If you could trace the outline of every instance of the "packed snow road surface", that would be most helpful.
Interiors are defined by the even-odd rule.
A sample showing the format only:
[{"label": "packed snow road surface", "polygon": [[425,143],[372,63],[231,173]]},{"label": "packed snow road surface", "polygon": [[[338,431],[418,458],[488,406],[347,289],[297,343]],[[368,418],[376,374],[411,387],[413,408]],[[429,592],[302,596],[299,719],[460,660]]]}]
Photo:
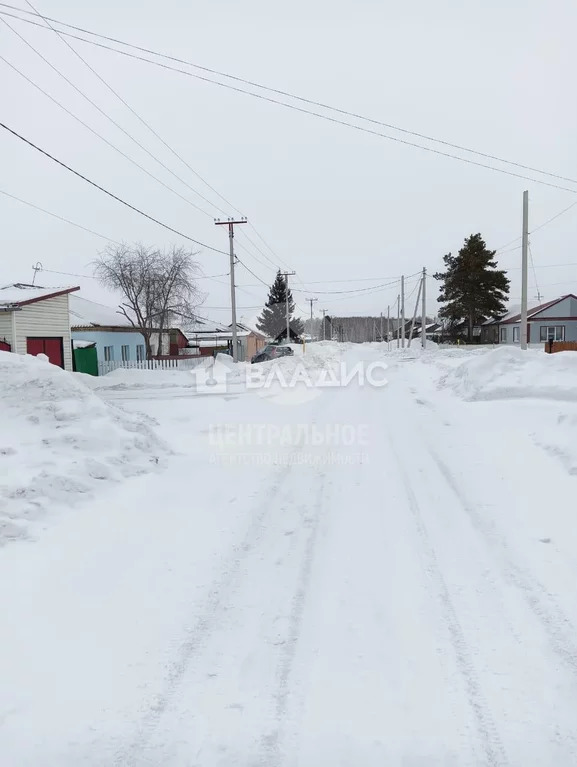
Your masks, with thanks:
[{"label": "packed snow road surface", "polygon": [[[158,438],[175,451],[164,471],[127,479],[70,513],[58,515],[37,540],[10,544],[0,556],[0,605],[6,620],[0,643],[0,750],[2,764],[18,767],[130,766],[197,767],[378,767],[447,767],[572,765],[577,763],[577,527],[574,523],[576,481],[566,460],[553,450],[551,426],[564,414],[565,431],[576,426],[576,404],[555,399],[503,398],[462,400],[460,387],[478,371],[481,357],[449,352],[385,354],[380,346],[357,347],[340,354],[329,344],[325,355],[352,365],[386,361],[388,384],[328,387],[312,396],[280,396],[278,389],[255,391],[239,388],[211,396],[171,397],[171,390],[115,390],[114,402],[132,414],[142,410],[157,421]],[[504,365],[504,356],[480,368]]]}]

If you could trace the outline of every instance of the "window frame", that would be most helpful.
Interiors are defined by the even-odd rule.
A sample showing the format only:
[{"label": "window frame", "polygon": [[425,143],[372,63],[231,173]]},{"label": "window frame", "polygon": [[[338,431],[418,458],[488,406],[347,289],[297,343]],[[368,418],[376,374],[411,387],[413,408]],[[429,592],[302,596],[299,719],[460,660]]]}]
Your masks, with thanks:
[{"label": "window frame", "polygon": [[136,347],[136,361],[139,362],[144,362],[146,357],[146,352],[145,345],[143,344],[138,344]]},{"label": "window frame", "polygon": [[122,362],[129,362],[130,360],[130,345],[128,344],[125,344],[121,345],[121,358]]},{"label": "window frame", "polygon": [[[566,325],[540,325],[540,341],[546,343],[550,340],[557,341],[564,341],[565,337]],[[557,337],[557,331],[560,331],[560,336],[562,337]],[[554,331],[551,338],[549,331]]]},{"label": "window frame", "polygon": [[103,347],[104,351],[104,361],[107,362],[113,362],[114,360],[114,346],[112,345],[107,345]]},{"label": "window frame", "polygon": [[520,329],[521,329],[520,325],[513,325],[513,343],[520,343]]},{"label": "window frame", "polygon": [[506,343],[507,341],[508,334],[507,333],[507,327],[505,326],[501,326],[500,329],[500,334],[499,339],[500,343]]}]

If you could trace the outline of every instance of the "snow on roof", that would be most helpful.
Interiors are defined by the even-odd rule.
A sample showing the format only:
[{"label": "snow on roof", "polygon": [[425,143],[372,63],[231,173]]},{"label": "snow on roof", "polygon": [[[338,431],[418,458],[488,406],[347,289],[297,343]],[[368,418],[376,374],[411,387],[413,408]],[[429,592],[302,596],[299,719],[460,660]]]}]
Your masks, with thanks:
[{"label": "snow on roof", "polygon": [[[553,306],[570,297],[577,298],[572,294],[567,294],[544,303],[534,302],[528,302],[528,318],[529,318]],[[521,317],[521,306],[518,305],[499,321],[511,323],[519,322]]]},{"label": "snow on roof", "polygon": [[[511,304],[508,308],[507,313],[497,319],[489,319],[482,324],[486,325],[497,324],[509,321],[516,317],[520,318],[521,308],[521,303],[516,304]],[[540,305],[537,300],[528,300],[528,312],[534,312],[538,307],[542,309],[554,302],[549,302],[546,304]]]},{"label": "snow on roof", "polygon": [[196,319],[181,325],[182,331],[187,337],[210,333],[212,334],[219,333],[229,333],[230,329],[224,324],[205,318],[196,317]]},{"label": "snow on roof", "polygon": [[69,300],[70,312],[70,319],[71,327],[86,327],[90,326],[113,327],[133,327],[128,319],[117,309],[103,305],[76,295],[71,295]]},{"label": "snow on roof", "polygon": [[22,283],[14,283],[0,288],[0,306],[17,306],[26,302],[38,301],[53,296],[74,291],[79,290],[79,286],[44,287]]}]

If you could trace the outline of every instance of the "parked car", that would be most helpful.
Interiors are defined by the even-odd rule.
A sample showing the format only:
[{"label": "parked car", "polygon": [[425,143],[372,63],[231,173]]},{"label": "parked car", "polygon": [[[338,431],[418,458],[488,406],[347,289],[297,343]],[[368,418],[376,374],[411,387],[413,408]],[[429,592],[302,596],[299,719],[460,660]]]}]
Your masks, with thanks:
[{"label": "parked car", "polygon": [[292,349],[288,346],[280,346],[272,344],[269,344],[254,355],[251,359],[251,363],[256,363],[268,361],[277,358],[285,356],[292,356],[294,353]]}]

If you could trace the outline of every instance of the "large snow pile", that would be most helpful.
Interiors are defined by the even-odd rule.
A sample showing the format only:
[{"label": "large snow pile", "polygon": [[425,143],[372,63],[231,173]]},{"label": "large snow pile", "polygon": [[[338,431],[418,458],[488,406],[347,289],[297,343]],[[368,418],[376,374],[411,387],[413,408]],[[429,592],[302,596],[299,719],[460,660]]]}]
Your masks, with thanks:
[{"label": "large snow pile", "polygon": [[33,536],[35,527],[49,510],[73,504],[80,499],[91,495],[104,482],[112,482],[155,469],[167,449],[155,435],[151,420],[139,414],[130,414],[104,402],[76,377],[51,364],[44,358],[0,352],[0,400],[2,404],[0,431],[0,545],[10,539]]},{"label": "large snow pile", "polygon": [[481,400],[523,398],[530,398],[577,401],[577,355],[573,352],[562,352],[550,355],[542,351],[532,350],[523,351],[517,347],[503,346],[486,353],[474,356],[452,370],[441,379],[441,384],[454,389],[459,395],[468,400]]},{"label": "large snow pile", "polygon": [[192,374],[200,368],[204,368],[212,364],[212,358],[201,358],[194,367],[162,370],[151,370],[131,368],[127,369],[119,368],[103,376],[90,376],[81,373],[73,374],[81,379],[85,385],[92,389],[99,390],[115,390],[169,388],[191,387],[193,383]]}]

